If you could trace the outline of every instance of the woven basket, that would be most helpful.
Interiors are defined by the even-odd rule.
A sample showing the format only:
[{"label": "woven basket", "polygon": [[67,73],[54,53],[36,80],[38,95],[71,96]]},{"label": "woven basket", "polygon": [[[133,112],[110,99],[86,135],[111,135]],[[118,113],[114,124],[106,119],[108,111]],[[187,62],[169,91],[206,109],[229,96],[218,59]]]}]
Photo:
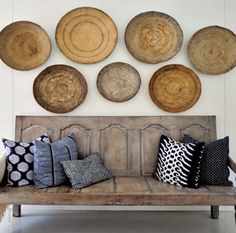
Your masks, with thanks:
[{"label": "woven basket", "polygon": [[177,54],[180,49],[182,45],[183,39],[183,33],[177,21],[170,16],[166,14],[160,12],[156,12],[152,11],[139,14],[131,20],[126,29],[125,36],[125,41],[127,48],[132,55],[137,59],[143,62],[153,64],[168,60]]},{"label": "woven basket", "polygon": [[14,69],[21,70],[30,70],[36,68],[40,66],[46,62],[51,52],[51,44],[50,39],[47,33],[38,25],[34,23],[27,21],[19,21],[11,24],[4,28],[0,33],[0,57],[5,64]]},{"label": "woven basket", "polygon": [[61,19],[57,26],[56,33],[56,41],[59,48],[64,55],[75,62],[88,64],[92,63],[96,63],[104,59],[110,55],[116,45],[118,36],[118,32],[115,24],[111,18],[104,12],[98,9],[89,7],[82,7],[73,10],[69,12],[64,16]]},{"label": "woven basket", "polygon": [[150,96],[153,101],[157,106],[165,111],[170,112],[181,112],[185,111],[193,106],[198,100],[201,94],[201,84],[200,80],[196,74],[190,69],[182,65],[177,65],[168,65],[163,67],[155,72],[152,77],[149,84],[149,92]]},{"label": "woven basket", "polygon": [[231,31],[225,28],[217,26],[211,26],[202,29],[196,32],[192,37],[189,42],[188,47],[188,56],[191,62],[195,68],[204,73],[211,74],[220,74],[228,72],[236,66],[236,35]]},{"label": "woven basket", "polygon": [[139,74],[137,70],[127,63],[117,62],[108,65],[101,70],[98,76],[97,81],[97,87],[102,96],[107,99],[114,102],[123,102],[128,100],[134,97],[138,91],[140,87],[141,83],[141,79]]},{"label": "woven basket", "polygon": [[33,89],[34,96],[39,105],[40,105],[47,110],[52,112],[59,113],[65,113],[71,111],[81,104],[84,100],[87,94],[87,83],[82,74],[77,70],[69,66],[63,65],[55,65],[47,68],[38,75],[34,82]]}]

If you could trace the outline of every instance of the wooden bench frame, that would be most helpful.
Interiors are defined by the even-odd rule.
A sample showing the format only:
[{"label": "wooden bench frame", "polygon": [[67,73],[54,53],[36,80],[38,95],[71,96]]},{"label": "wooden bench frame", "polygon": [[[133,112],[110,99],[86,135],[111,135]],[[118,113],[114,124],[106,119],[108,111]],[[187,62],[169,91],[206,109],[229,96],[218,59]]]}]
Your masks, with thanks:
[{"label": "wooden bench frame", "polygon": [[[236,188],[232,187],[212,186],[201,187],[197,190],[177,187],[159,182],[150,177],[155,168],[156,155],[158,150],[159,139],[161,134],[165,134],[170,136],[179,141],[184,134],[188,134],[198,139],[208,142],[212,141],[216,139],[216,121],[215,116],[138,116],[100,117],[46,116],[17,116],[15,136],[16,140],[26,140],[30,141],[42,134],[46,132],[51,136],[52,140],[56,140],[63,137],[68,134],[74,132],[78,140],[79,156],[85,156],[92,152],[100,152],[106,165],[114,175],[113,179],[76,191],[65,185],[59,187],[37,190],[32,186],[28,186],[16,188],[4,187],[0,189],[0,204],[13,204],[13,216],[17,217],[21,217],[21,205],[113,205],[146,206],[157,206],[161,205],[170,206],[188,205],[195,206],[211,206],[211,218],[219,218],[219,205],[227,205],[236,206]],[[236,165],[231,158],[229,162],[229,166],[236,174]]]}]

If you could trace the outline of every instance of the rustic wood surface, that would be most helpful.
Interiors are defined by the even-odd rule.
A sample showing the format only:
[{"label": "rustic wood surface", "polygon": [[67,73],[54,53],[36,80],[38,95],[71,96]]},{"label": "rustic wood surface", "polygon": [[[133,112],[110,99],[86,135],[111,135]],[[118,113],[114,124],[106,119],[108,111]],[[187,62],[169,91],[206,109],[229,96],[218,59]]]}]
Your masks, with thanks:
[{"label": "rustic wood surface", "polygon": [[200,97],[201,93],[201,82],[197,74],[190,69],[182,65],[171,64],[173,65],[168,65],[161,68],[154,73],[150,81],[149,86],[149,92],[150,96],[153,101],[157,106],[165,111],[170,112],[181,112],[185,111],[193,106],[197,102]]},{"label": "rustic wood surface", "polygon": [[155,168],[155,163],[159,139],[161,134],[165,134],[179,141],[185,133],[199,140],[210,142],[216,139],[216,124],[214,116],[167,116],[153,117],[149,116],[141,117],[83,117],[61,116],[18,116],[16,119],[16,140],[23,140],[30,141],[41,134],[47,132],[54,141],[72,132],[75,133],[79,143],[79,147],[80,158],[92,152],[100,152],[106,165],[113,172],[114,177],[108,180],[83,189],[75,190],[66,185],[52,188],[42,189],[37,189],[32,186],[28,186],[16,188],[10,187],[4,187],[0,189],[0,202],[3,204],[15,204],[15,214],[20,215],[20,204],[36,204],[69,205],[73,204],[84,205],[209,205],[213,206],[224,205],[236,205],[236,191],[234,187],[228,187],[208,186],[197,189],[181,188],[165,184],[156,180],[150,176]]},{"label": "rustic wood surface", "polygon": [[202,72],[209,74],[220,74],[228,72],[236,66],[236,36],[233,32],[228,29],[222,27],[216,26],[210,26],[199,30],[192,37],[189,42],[188,47],[188,56],[190,60],[194,67]]},{"label": "rustic wood surface", "polygon": [[127,177],[115,177],[108,180],[80,190],[75,190],[65,185],[56,187],[38,190],[31,186],[14,188],[10,187],[0,188],[0,201],[4,204],[38,204],[67,205],[71,204],[90,205],[210,205],[214,206],[223,205],[236,205],[236,189],[231,187],[219,187],[209,186],[198,189],[181,188],[170,185],[164,184],[151,177],[137,176],[135,177],[129,176]]},{"label": "rustic wood surface", "polygon": [[14,69],[21,70],[30,70],[38,67],[45,63],[50,55],[51,51],[51,42],[49,37],[46,31],[37,24],[27,21],[19,21],[11,24],[5,27],[0,33],[0,57],[4,63],[5,63],[9,66]]},{"label": "rustic wood surface", "polygon": [[16,140],[32,141],[41,134],[46,133],[50,135],[52,140],[57,140],[71,133],[75,134],[78,140],[79,157],[81,158],[91,153],[96,152],[100,153],[105,164],[114,176],[125,176],[152,175],[156,167],[156,163],[160,136],[164,134],[180,141],[186,133],[197,139],[209,142],[216,139],[216,125],[214,116],[160,116],[128,117],[106,117],[54,116],[18,116],[16,119]]},{"label": "rustic wood surface", "polygon": [[165,61],[175,56],[180,49],[182,45],[183,39],[183,33],[180,26],[177,21],[170,16],[161,12],[150,11],[142,13],[134,17],[129,23],[126,29],[125,34],[125,41],[127,48],[132,55],[137,59],[143,62],[155,64],[160,62]]},{"label": "rustic wood surface", "polygon": [[229,160],[229,166],[234,173],[236,173],[236,164],[232,159],[231,157]]},{"label": "rustic wood surface", "polygon": [[56,41],[59,48],[65,56],[74,61],[80,63],[86,64],[99,62],[109,56],[112,52],[116,45],[118,37],[118,33],[117,28],[115,24],[108,14],[98,9],[90,7],[80,7],[69,12],[63,16],[57,26],[56,33]]}]

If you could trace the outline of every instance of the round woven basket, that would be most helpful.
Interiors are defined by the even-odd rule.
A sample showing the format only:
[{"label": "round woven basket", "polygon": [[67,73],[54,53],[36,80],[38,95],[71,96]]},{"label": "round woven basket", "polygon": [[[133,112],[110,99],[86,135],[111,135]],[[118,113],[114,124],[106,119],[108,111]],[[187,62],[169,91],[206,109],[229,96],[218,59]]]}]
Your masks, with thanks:
[{"label": "round woven basket", "polygon": [[170,16],[166,14],[159,12],[153,12],[145,12],[138,15],[131,20],[128,25],[125,32],[125,41],[127,48],[132,55],[137,59],[143,62],[153,64],[168,60],[177,54],[180,49],[182,45],[183,39],[183,33],[177,21]]},{"label": "round woven basket", "polygon": [[192,37],[189,42],[188,47],[188,56],[191,62],[195,68],[204,73],[211,74],[220,74],[228,72],[236,66],[236,35],[231,31],[225,28],[217,26],[211,26],[202,29],[196,32]]},{"label": "round woven basket", "polygon": [[150,96],[153,101],[157,106],[165,111],[170,112],[182,112],[192,107],[198,100],[201,94],[201,84],[200,80],[196,74],[190,69],[182,65],[173,64],[175,65],[168,65],[163,67],[155,72],[152,77],[149,84],[149,92]]},{"label": "round woven basket", "polygon": [[111,54],[116,45],[118,36],[118,32],[115,24],[111,18],[104,12],[98,9],[89,7],[82,7],[73,10],[69,12],[64,16],[61,19],[57,26],[56,33],[56,41],[59,48],[64,55],[75,62],[87,64],[92,63],[96,63],[104,59]]},{"label": "round woven basket", "polygon": [[33,90],[34,96],[39,105],[40,105],[47,110],[51,112],[58,113],[65,113],[71,111],[81,104],[84,100],[87,94],[87,84],[85,79],[81,73],[77,70],[72,67],[64,65],[54,65],[47,68],[40,73],[35,80],[33,86]]},{"label": "round woven basket", "polygon": [[32,22],[26,21],[19,21],[11,24],[5,27],[0,33],[0,57],[5,64],[14,69],[25,71],[23,70],[30,70],[36,68],[40,66],[46,62],[51,52],[51,44],[50,39],[48,35],[45,30],[38,25]]},{"label": "round woven basket", "polygon": [[141,83],[141,79],[139,74],[137,70],[129,64],[120,62],[115,62],[117,63],[112,63],[106,66],[102,69],[98,75],[97,82],[97,87],[102,96],[107,99],[114,102],[123,102],[128,100],[132,98],[136,95],[139,90]]}]

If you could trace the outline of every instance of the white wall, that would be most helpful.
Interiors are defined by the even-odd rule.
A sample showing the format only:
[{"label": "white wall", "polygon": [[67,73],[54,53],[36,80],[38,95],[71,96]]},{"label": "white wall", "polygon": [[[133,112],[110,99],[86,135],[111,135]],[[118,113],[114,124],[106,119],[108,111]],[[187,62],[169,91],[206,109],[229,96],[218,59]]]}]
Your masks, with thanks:
[{"label": "white wall", "polygon": [[[181,63],[193,68],[187,58],[186,49],[188,41],[192,34],[197,30],[203,27],[211,25],[218,25],[227,27],[236,33],[236,17],[235,13],[236,7],[236,0],[169,0],[167,1],[159,0],[69,0],[0,0],[0,30],[5,26],[13,21],[24,20],[29,20],[40,24],[49,34],[51,38],[53,47],[52,53],[47,63],[37,69],[27,72],[23,72],[12,70],[0,61],[0,137],[14,138],[14,120],[16,115],[56,115],[48,112],[39,106],[34,99],[32,91],[32,87],[34,80],[38,73],[48,66],[55,64],[65,64],[73,66],[81,71],[84,75],[88,83],[88,95],[84,103],[72,112],[65,115],[172,115],[163,111],[154,105],[148,95],[148,84],[152,74],[159,68],[167,64],[177,63]],[[55,28],[60,18],[67,12],[72,9],[81,6],[90,6],[100,8],[109,14],[116,23],[119,31],[119,41],[113,53],[105,60],[97,64],[91,65],[82,65],[73,62],[64,57],[57,47],[54,38]],[[156,65],[144,64],[134,59],[127,50],[124,43],[124,30],[129,21],[136,15],[142,12],[151,10],[164,12],[175,18],[181,26],[184,32],[184,42],[182,50],[172,60]],[[202,96],[195,106],[185,112],[177,115],[199,115],[212,114],[217,116],[217,125],[218,137],[222,137],[226,135],[230,135],[231,151],[231,155],[236,161],[236,125],[235,121],[236,111],[236,68],[225,75],[213,76],[198,73],[202,83]],[[134,98],[127,102],[123,103],[116,103],[110,102],[103,98],[98,92],[96,88],[96,77],[101,68],[110,63],[117,61],[127,62],[134,66],[140,73],[142,78],[142,85],[140,91]]]},{"label": "white wall", "polygon": [[[81,71],[86,78],[89,88],[88,95],[83,105],[66,115],[172,115],[163,111],[155,106],[150,99],[148,93],[148,85],[151,75],[159,68],[167,64],[177,63],[181,63],[191,67],[186,54],[186,49],[188,41],[191,36],[196,30],[209,25],[215,25],[226,26],[236,33],[235,23],[236,17],[234,13],[236,9],[236,0],[171,0],[167,1],[157,0],[128,0],[124,1],[114,0],[41,0],[0,0],[0,29],[13,21],[24,20],[29,20],[40,24],[49,34],[51,38],[53,46],[52,53],[47,63],[40,67],[32,71],[24,72],[12,70],[0,61],[0,136],[14,138],[14,121],[15,115],[55,115],[46,111],[37,104],[33,96],[32,89],[33,82],[38,73],[48,66],[60,63],[67,64],[73,66]],[[119,31],[119,41],[113,53],[105,60],[97,64],[91,65],[82,65],[73,62],[64,57],[57,47],[54,38],[55,28],[60,18],[67,12],[72,9],[81,6],[91,6],[99,8],[108,13],[116,23]],[[127,24],[137,13],[151,10],[161,11],[170,15],[178,21],[184,32],[184,42],[182,50],[172,60],[156,65],[144,64],[134,59],[127,50],[124,43],[124,31]],[[218,136],[230,135],[232,157],[236,158],[236,129],[235,118],[236,110],[234,109],[236,101],[235,87],[236,81],[236,69],[224,75],[212,76],[198,73],[201,80],[203,89],[201,98],[195,106],[187,111],[178,115],[194,115],[213,114],[217,116]],[[142,85],[138,94],[128,102],[120,103],[109,102],[100,95],[96,88],[96,77],[101,68],[114,61],[122,61],[127,62],[134,66],[140,73],[142,77]]]}]

